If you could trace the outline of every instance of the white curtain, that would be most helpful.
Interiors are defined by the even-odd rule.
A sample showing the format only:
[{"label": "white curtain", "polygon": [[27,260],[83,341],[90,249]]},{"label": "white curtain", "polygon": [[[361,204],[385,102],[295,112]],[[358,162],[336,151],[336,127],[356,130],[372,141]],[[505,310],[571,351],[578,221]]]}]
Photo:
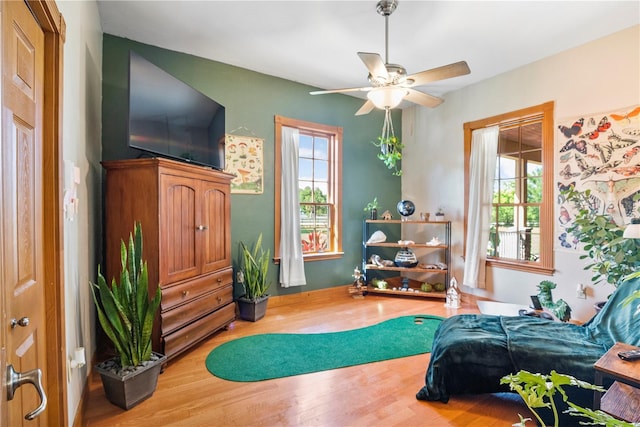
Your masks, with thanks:
[{"label": "white curtain", "polygon": [[286,287],[306,285],[306,279],[304,269],[304,262],[300,237],[300,214],[298,190],[299,150],[299,130],[282,126],[281,152],[282,156],[281,191],[281,214],[280,223],[281,227],[280,244],[280,282],[282,287]]},{"label": "white curtain", "polygon": [[485,288],[485,267],[491,219],[491,207],[496,166],[499,129],[498,125],[492,127],[474,130],[472,134],[472,140],[470,166],[470,183],[467,222],[468,220],[464,273],[463,284],[476,288]]}]

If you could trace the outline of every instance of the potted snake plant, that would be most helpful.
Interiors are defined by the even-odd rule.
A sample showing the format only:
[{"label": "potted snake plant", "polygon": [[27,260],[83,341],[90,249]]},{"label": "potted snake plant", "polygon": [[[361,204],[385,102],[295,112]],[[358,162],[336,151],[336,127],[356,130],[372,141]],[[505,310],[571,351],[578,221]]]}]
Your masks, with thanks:
[{"label": "potted snake plant", "polygon": [[142,226],[137,221],[134,225],[134,235],[129,235],[128,247],[121,239],[121,271],[119,284],[113,277],[110,287],[98,267],[98,282],[90,284],[99,322],[105,334],[114,346],[117,356],[99,363],[95,369],[100,373],[106,398],[115,405],[127,410],[151,396],[156,389],[158,376],[167,357],[152,351],[152,332],[154,320],[160,304],[161,290],[159,286],[155,289],[155,296],[150,298],[149,291],[147,262],[142,260]]},{"label": "potted snake plant", "polygon": [[272,283],[267,279],[270,259],[270,251],[261,249],[262,237],[261,233],[251,250],[244,242],[240,242],[240,274],[238,274],[238,282],[242,284],[244,289],[244,295],[237,299],[240,318],[254,322],[265,316],[269,296],[267,292]]}]

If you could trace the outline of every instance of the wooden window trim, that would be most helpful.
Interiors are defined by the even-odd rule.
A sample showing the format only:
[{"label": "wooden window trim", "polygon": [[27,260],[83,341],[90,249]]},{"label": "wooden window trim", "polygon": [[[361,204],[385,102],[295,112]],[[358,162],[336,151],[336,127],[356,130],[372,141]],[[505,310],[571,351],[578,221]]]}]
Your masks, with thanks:
[{"label": "wooden window trim", "polygon": [[[343,129],[339,127],[304,121],[275,115],[275,138],[274,142],[275,150],[274,168],[275,186],[274,245],[274,262],[279,263],[280,244],[281,190],[280,180],[282,167],[281,160],[281,146],[280,142],[282,136],[281,127],[285,126],[310,131],[320,131],[335,135],[335,143],[330,144],[330,165],[331,169],[329,184],[330,191],[334,196],[334,209],[332,213],[335,217],[335,221],[330,238],[333,242],[334,251],[318,254],[320,253],[304,254],[304,262],[327,260],[340,258],[344,255],[342,243],[342,187],[341,183],[342,175],[342,143]],[[339,179],[332,179],[335,175]]]},{"label": "wooden window trim", "polygon": [[540,236],[540,262],[507,260],[503,259],[487,259],[486,266],[497,267],[547,275],[552,275],[554,271],[554,252],[553,248],[554,228],[553,214],[554,210],[553,196],[554,190],[554,101],[546,103],[471,122],[464,123],[464,182],[465,186],[464,203],[464,251],[466,247],[468,199],[470,157],[471,153],[472,131],[478,129],[510,122],[517,118],[525,118],[539,115],[543,115],[542,127],[543,139],[542,155],[543,161],[543,183],[542,200],[545,207],[540,214],[541,229],[545,231]]}]

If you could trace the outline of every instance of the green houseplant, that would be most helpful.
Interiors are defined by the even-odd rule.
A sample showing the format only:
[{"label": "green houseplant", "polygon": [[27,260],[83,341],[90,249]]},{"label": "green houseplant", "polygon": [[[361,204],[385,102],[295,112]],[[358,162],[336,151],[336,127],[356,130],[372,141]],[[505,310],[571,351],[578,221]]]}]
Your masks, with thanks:
[{"label": "green houseplant", "polygon": [[370,212],[370,219],[372,220],[376,220],[377,218],[377,209],[379,205],[376,196],[372,201],[367,204],[363,210],[366,212]]},{"label": "green houseplant", "polygon": [[593,271],[592,281],[595,285],[602,282],[611,284],[616,287],[623,282],[626,277],[640,268],[640,242],[636,239],[623,239],[624,227],[616,224],[609,215],[599,213],[590,205],[591,190],[579,191],[572,186],[561,192],[561,196],[574,207],[576,212],[572,222],[567,229],[579,242],[584,244],[584,250],[586,254],[581,255],[580,259],[590,258],[592,260],[583,269]]},{"label": "green houseplant", "polygon": [[393,170],[393,176],[402,176],[402,171],[399,166],[399,163],[402,158],[402,150],[404,147],[399,138],[395,136],[391,114],[391,110],[389,107],[385,107],[385,114],[381,136],[377,137],[377,141],[372,141],[372,144],[380,148],[380,153],[377,154],[378,159],[382,160],[387,168]]},{"label": "green houseplant", "polygon": [[402,171],[399,164],[402,158],[402,150],[404,147],[399,138],[394,135],[391,136],[379,136],[377,142],[374,141],[371,143],[380,148],[380,153],[377,154],[378,159],[382,160],[385,165],[388,169],[393,170],[393,176],[402,176]]},{"label": "green houseplant", "polygon": [[244,242],[240,242],[240,267],[239,282],[243,285],[244,291],[244,295],[237,299],[239,309],[240,317],[245,320],[256,321],[265,316],[269,296],[267,293],[271,283],[268,279],[268,274],[270,258],[270,251],[261,249],[262,235],[261,233],[251,250]]},{"label": "green houseplant", "polygon": [[[567,414],[585,419],[580,424],[589,425],[602,425],[612,427],[633,427],[634,424],[621,421],[602,411],[581,407],[570,402],[564,388],[569,387],[577,387],[602,392],[607,391],[601,387],[579,380],[572,376],[558,373],[554,371],[547,375],[520,370],[517,374],[504,376],[501,380],[501,384],[508,384],[511,390],[517,392],[522,398],[535,417],[539,425],[546,425],[536,410],[542,408],[551,408],[554,418],[554,427],[559,427],[559,414],[553,397],[558,394],[568,406]],[[523,427],[531,420],[520,415],[520,422],[512,425]]]},{"label": "green houseplant", "polygon": [[142,226],[137,221],[134,225],[134,235],[129,235],[128,247],[121,239],[121,271],[119,284],[113,277],[110,287],[98,267],[98,284],[90,284],[99,322],[105,334],[113,344],[118,356],[100,363],[95,367],[101,375],[106,397],[114,404],[124,409],[129,409],[152,395],[155,390],[162,363],[166,360],[165,356],[153,352],[151,340],[154,320],[160,304],[161,290],[158,285],[153,299],[149,295],[147,263],[142,260]]}]

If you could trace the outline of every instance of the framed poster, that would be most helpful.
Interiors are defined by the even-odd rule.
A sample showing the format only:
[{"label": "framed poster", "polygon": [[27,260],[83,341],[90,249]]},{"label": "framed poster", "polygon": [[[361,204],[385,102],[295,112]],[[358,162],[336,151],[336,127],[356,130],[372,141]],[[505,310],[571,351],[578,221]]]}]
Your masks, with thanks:
[{"label": "framed poster", "polygon": [[599,214],[607,214],[619,227],[628,224],[640,207],[640,202],[633,198],[640,190],[640,106],[636,105],[617,110],[565,118],[557,124],[555,159],[557,202],[556,250],[575,250],[579,242],[567,231],[576,213],[573,207],[563,199],[560,193],[564,188],[573,187],[580,191],[591,190],[590,202],[591,208]]},{"label": "framed poster", "polygon": [[263,194],[263,148],[264,140],[260,138],[254,137],[225,134],[225,172],[235,175],[231,182],[231,193],[242,194]]}]

